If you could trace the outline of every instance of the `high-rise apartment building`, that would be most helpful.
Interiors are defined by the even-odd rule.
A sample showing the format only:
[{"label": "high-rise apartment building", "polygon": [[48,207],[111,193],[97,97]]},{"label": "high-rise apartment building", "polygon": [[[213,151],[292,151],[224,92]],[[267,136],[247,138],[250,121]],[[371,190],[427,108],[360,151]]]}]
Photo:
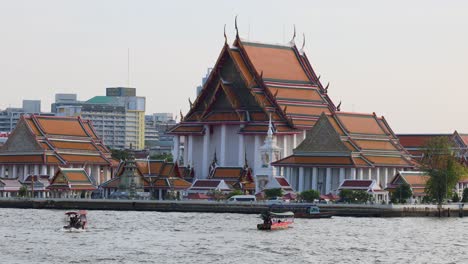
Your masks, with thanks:
[{"label": "high-rise apartment building", "polygon": [[144,143],[145,133],[145,97],[136,96],[136,89],[124,87],[106,88],[106,96],[96,96],[86,101],[80,101],[76,100],[76,95],[64,94],[56,94],[56,101],[52,106],[52,110],[61,116],[81,116],[82,118],[91,120],[96,131],[102,139],[105,145],[111,148],[119,149],[128,148],[143,149],[145,145]]},{"label": "high-rise apartment building", "polygon": [[41,100],[23,100],[22,108],[15,108],[9,107],[4,110],[0,111],[0,132],[11,132],[15,127],[20,118],[24,114],[37,114],[41,113]]}]

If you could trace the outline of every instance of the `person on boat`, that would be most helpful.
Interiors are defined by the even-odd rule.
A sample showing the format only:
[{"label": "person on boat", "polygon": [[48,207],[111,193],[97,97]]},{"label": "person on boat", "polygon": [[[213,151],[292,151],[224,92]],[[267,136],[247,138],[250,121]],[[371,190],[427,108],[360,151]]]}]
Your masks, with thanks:
[{"label": "person on boat", "polygon": [[80,214],[79,221],[80,219],[81,228],[84,229],[85,225],[86,225],[87,219],[85,214]]}]

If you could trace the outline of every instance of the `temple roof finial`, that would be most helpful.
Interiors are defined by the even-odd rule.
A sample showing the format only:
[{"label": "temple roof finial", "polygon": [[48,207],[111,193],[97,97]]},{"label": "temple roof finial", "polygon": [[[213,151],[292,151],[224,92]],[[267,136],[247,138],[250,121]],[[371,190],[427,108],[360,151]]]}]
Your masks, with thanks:
[{"label": "temple roof finial", "polygon": [[268,132],[268,136],[270,139],[273,135],[273,129],[271,117],[271,112],[269,115],[269,125]]},{"label": "temple roof finial", "polygon": [[239,33],[237,23],[237,14],[235,17],[235,23],[236,37],[239,38]]},{"label": "temple roof finial", "polygon": [[293,45],[295,40],[296,34],[296,28],[294,23],[294,27],[293,36],[290,42],[291,42]]},{"label": "temple roof finial", "polygon": [[305,35],[303,32],[303,43],[301,49],[301,51],[303,51],[305,46]]},{"label": "temple roof finial", "polygon": [[228,42],[226,32],[226,24],[224,24],[224,32],[225,44],[226,46]]}]

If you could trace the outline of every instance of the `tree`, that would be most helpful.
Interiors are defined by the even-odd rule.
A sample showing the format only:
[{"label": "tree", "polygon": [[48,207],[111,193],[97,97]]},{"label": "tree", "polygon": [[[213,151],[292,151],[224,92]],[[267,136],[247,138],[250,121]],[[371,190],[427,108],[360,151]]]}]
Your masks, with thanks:
[{"label": "tree", "polygon": [[171,162],[173,161],[173,157],[171,153],[161,153],[163,154],[158,154],[152,155],[151,154],[150,159],[155,160],[168,160],[166,161]]},{"label": "tree", "polygon": [[412,195],[412,191],[410,185],[409,185],[405,183],[397,187],[395,191],[392,196],[393,199],[398,201],[400,203],[406,203],[407,199],[409,199]]},{"label": "tree", "polygon": [[225,198],[225,196],[223,192],[219,190],[212,190],[207,193],[208,196],[210,196],[216,201],[224,200]]},{"label": "tree", "polygon": [[312,202],[320,198],[320,195],[318,191],[314,190],[307,190],[300,193],[300,197],[304,200],[308,202]]},{"label": "tree", "polygon": [[451,191],[460,178],[465,172],[465,168],[458,162],[452,150],[452,145],[448,138],[444,137],[436,137],[427,142],[425,146],[424,157],[422,161],[425,170],[429,176],[429,179],[426,184],[425,192],[430,196],[437,201],[438,205],[441,206],[444,200],[450,195]]},{"label": "tree", "polygon": [[111,157],[118,160],[126,160],[128,158],[129,154],[127,150],[113,149],[111,149]]},{"label": "tree", "polygon": [[354,201],[352,201],[352,197],[353,195],[352,190],[343,189],[342,191],[341,189],[339,196],[340,196],[340,200],[343,202],[350,203]]},{"label": "tree", "polygon": [[465,188],[463,191],[462,202],[468,202],[468,188]]},{"label": "tree", "polygon": [[281,197],[283,196],[283,190],[280,188],[275,188],[271,189],[267,189],[263,192],[265,192],[265,196],[268,198]]},{"label": "tree", "polygon": [[228,199],[233,196],[238,195],[243,195],[243,192],[240,190],[235,190],[231,192],[226,196],[226,199]]},{"label": "tree", "polygon": [[26,186],[24,185],[22,185],[19,190],[18,193],[19,196],[22,197],[26,197],[27,195],[28,190]]},{"label": "tree", "polygon": [[452,202],[455,202],[456,203],[460,201],[460,199],[457,192],[454,192],[453,196],[452,197]]}]

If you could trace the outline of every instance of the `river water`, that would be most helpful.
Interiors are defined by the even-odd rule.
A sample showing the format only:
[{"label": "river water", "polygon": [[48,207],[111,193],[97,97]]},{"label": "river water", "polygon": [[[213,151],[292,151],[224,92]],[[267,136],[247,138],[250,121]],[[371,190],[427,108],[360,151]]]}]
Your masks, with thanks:
[{"label": "river water", "polygon": [[331,219],[296,219],[293,228],[276,231],[256,231],[256,224],[261,222],[257,215],[197,213],[176,213],[117,211],[88,211],[89,228],[83,232],[73,232],[63,231],[64,219],[64,211],[56,210],[11,209],[0,209],[0,263],[258,263],[468,263],[468,218],[361,218],[335,217]]}]

